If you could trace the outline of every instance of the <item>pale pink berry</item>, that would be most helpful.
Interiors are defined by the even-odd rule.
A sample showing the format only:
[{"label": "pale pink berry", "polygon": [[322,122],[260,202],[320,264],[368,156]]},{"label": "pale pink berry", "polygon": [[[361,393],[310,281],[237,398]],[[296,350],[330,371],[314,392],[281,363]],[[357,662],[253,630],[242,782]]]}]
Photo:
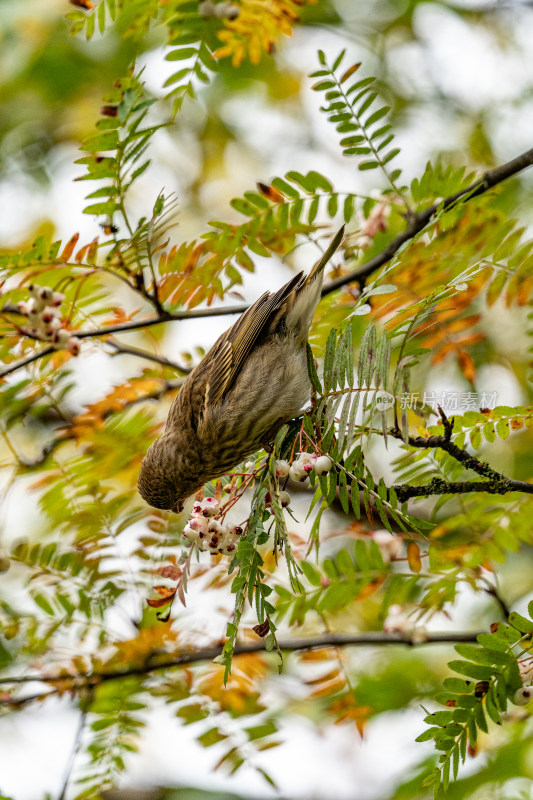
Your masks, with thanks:
[{"label": "pale pink berry", "polygon": [[527,685],[517,689],[513,697],[513,701],[515,705],[523,706],[528,704],[533,697],[533,685]]},{"label": "pale pink berry", "polygon": [[212,497],[208,497],[201,501],[202,512],[204,516],[215,516],[218,511],[218,501]]},{"label": "pale pink berry", "polygon": [[218,535],[222,533],[223,529],[219,522],[216,520],[212,519],[208,524],[207,530],[209,534],[214,535],[214,534]]},{"label": "pale pink berry", "polygon": [[38,291],[36,296],[42,303],[47,304],[53,300],[53,294],[52,289],[46,286],[42,286]]},{"label": "pale pink berry", "polygon": [[59,348],[66,348],[69,344],[72,337],[68,331],[64,329],[59,329],[53,333],[52,338],[52,342]]},{"label": "pale pink berry", "polygon": [[298,459],[297,463],[301,464],[304,468],[308,463],[313,467],[316,462],[317,456],[313,453],[298,453]]},{"label": "pale pink berry", "polygon": [[52,322],[52,320],[57,319],[56,312],[54,308],[48,306],[43,309],[41,313],[41,318],[44,323],[48,324]]},{"label": "pale pink berry", "polygon": [[193,526],[188,523],[185,526],[183,530],[183,536],[187,539],[192,542],[196,542],[198,539],[198,531],[193,528]]},{"label": "pale pink berry", "polygon": [[51,301],[51,305],[56,307],[60,306],[64,299],[65,299],[65,295],[59,292],[53,292]]},{"label": "pale pink berry", "polygon": [[290,496],[288,492],[286,491],[281,491],[279,495],[282,508],[283,507],[288,507],[290,503]]},{"label": "pale pink berry", "polygon": [[41,308],[38,302],[33,299],[29,299],[31,300],[27,304],[27,317],[34,322],[40,320],[41,316]]},{"label": "pale pink berry", "polygon": [[80,350],[80,341],[75,337],[71,337],[67,348],[72,355],[76,356],[79,354]]},{"label": "pale pink berry", "polygon": [[19,312],[20,313],[26,316],[28,316],[28,305],[29,304],[24,301],[19,301],[17,304],[17,308]]},{"label": "pale pink berry", "polygon": [[191,528],[199,533],[201,532],[205,533],[207,530],[207,522],[205,519],[197,517],[190,519],[188,524]]},{"label": "pale pink berry", "polygon": [[55,334],[61,327],[61,323],[56,317],[48,324],[44,326],[44,332],[48,338],[52,338]]},{"label": "pale pink berry", "polygon": [[333,463],[330,457],[325,455],[322,455],[316,459],[314,466],[315,471],[319,475],[325,475],[332,469]]},{"label": "pale pink berry", "polygon": [[284,460],[277,460],[275,465],[276,475],[278,478],[282,477],[286,477],[289,473],[290,469],[290,465],[288,461]]},{"label": "pale pink berry", "polygon": [[289,475],[291,479],[297,482],[303,482],[307,477],[307,473],[303,467],[299,462],[294,462],[291,466],[289,471]]},{"label": "pale pink berry", "polygon": [[201,514],[202,512],[202,507],[200,502],[199,501],[195,501],[192,508],[192,513],[196,515]]}]

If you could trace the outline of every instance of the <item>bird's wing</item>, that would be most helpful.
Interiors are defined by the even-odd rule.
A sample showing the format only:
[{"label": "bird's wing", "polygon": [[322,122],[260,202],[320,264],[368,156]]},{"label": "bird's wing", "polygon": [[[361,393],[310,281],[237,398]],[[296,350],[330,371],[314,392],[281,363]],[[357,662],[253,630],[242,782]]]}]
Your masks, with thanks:
[{"label": "bird's wing", "polygon": [[250,351],[257,344],[263,333],[278,317],[285,304],[302,279],[304,273],[300,273],[292,279],[276,293],[271,294],[267,292],[258,299],[215,344],[211,355],[209,376],[205,391],[204,408],[221,402],[225,394],[231,387],[237,375],[242,368]]},{"label": "bird's wing", "polygon": [[267,331],[274,330],[279,321],[294,304],[297,294],[307,284],[311,284],[320,274],[342,241],[345,226],[341,227],[323,255],[315,265],[308,277],[302,271],[274,293],[266,292],[245,312],[240,316],[233,326],[219,338],[209,355],[209,368],[202,407],[201,418],[205,409],[222,401],[225,395],[231,388],[238,374],[242,368],[250,352]]}]

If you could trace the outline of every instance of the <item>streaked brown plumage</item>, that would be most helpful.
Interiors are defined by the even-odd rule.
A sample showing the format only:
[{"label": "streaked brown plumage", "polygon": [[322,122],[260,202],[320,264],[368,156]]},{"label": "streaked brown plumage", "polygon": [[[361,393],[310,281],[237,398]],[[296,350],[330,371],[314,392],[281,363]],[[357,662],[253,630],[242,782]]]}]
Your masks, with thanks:
[{"label": "streaked brown plumage", "polygon": [[306,342],[314,311],[320,297],[324,267],[342,242],[344,227],[337,232],[329,247],[307,277],[301,272],[275,293],[266,292],[223,334],[185,381],[169,412],[164,433],[149,448],[143,460],[138,481],[139,492],[150,505],[161,509],[180,510],[185,499],[207,482],[224,474],[270,440],[283,423],[297,416],[308,399],[310,390],[306,357]]}]

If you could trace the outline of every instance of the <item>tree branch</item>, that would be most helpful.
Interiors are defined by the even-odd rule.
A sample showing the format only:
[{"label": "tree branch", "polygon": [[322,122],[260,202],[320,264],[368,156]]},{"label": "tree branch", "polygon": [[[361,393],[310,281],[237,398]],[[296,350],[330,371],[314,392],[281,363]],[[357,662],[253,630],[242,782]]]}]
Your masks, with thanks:
[{"label": "tree branch", "polygon": [[131,347],[114,341],[108,341],[104,343],[113,348],[116,352],[112,355],[126,354],[135,356],[144,359],[153,361],[162,365],[170,367],[178,372],[182,374],[189,374],[193,369],[189,367],[186,367],[168,359],[138,348]]},{"label": "tree branch", "polygon": [[[494,186],[517,174],[533,164],[533,148],[496,168],[487,172],[483,176],[468,187],[423,210],[412,215],[404,232],[391,241],[382,251],[349,275],[342,276],[329,282],[322,290],[322,297],[350,283],[357,282],[362,284],[371,273],[391,260],[404,244],[423,230],[437,210],[451,208],[461,200],[469,200],[481,195]],[[102,337],[109,334],[137,330],[170,321],[213,317],[243,313],[249,306],[245,304],[170,312],[164,310],[157,316],[115,325],[100,329],[72,332],[78,338]],[[53,348],[44,349],[10,365],[0,372],[1,378],[52,352]],[[4,311],[14,310],[5,306]]]},{"label": "tree branch", "polygon": [[29,364],[54,352],[54,348],[50,346],[31,354],[17,361],[13,362],[6,367],[0,370],[0,379],[17,370]]},{"label": "tree branch", "polygon": [[435,495],[456,494],[464,494],[474,492],[486,492],[492,494],[505,494],[509,492],[518,491],[533,494],[533,484],[521,481],[506,479],[495,484],[491,481],[463,481],[449,482],[439,478],[433,478],[429,483],[421,485],[392,485],[400,503],[415,497],[427,497]]},{"label": "tree branch", "polygon": [[488,171],[479,179],[466,188],[412,215],[405,230],[394,239],[379,253],[348,275],[342,276],[329,282],[322,290],[322,297],[350,283],[357,282],[361,285],[372,272],[389,262],[405,243],[421,232],[438,210],[447,210],[458,204],[462,200],[468,201],[483,194],[494,186],[517,174],[533,164],[533,148],[506,163],[492,170]]},{"label": "tree branch", "polygon": [[[204,661],[211,661],[222,653],[223,645],[217,645],[179,654],[169,659],[123,670],[94,672],[89,674],[78,673],[67,675],[32,675],[4,677],[0,679],[0,685],[17,685],[35,682],[42,682],[50,684],[61,684],[63,689],[68,684],[72,684],[72,688],[78,690],[107,681],[133,676],[141,676],[158,671]],[[422,639],[404,634],[389,634],[381,632],[371,632],[352,634],[330,634],[293,640],[279,640],[279,650],[289,652],[328,647],[402,645],[417,647],[421,645],[466,642],[477,642],[477,637],[482,631],[472,632],[459,632],[429,633]],[[265,643],[262,638],[255,642],[241,643],[235,647],[234,655],[266,651]],[[10,699],[0,699],[0,704],[9,705]]]},{"label": "tree branch", "polygon": [[[465,467],[483,476],[487,480],[479,481],[457,481],[451,482],[435,477],[429,483],[422,485],[397,485],[393,486],[398,498],[402,502],[412,497],[451,494],[460,494],[474,492],[487,492],[493,494],[503,494],[514,491],[519,491],[533,494],[533,484],[508,478],[452,442],[451,437],[453,429],[453,418],[449,420],[439,405],[439,411],[444,427],[444,435],[434,435],[427,438],[409,436],[406,443],[415,448],[439,448],[445,451]],[[400,430],[396,428],[391,430],[390,434],[396,438],[404,440]]]}]

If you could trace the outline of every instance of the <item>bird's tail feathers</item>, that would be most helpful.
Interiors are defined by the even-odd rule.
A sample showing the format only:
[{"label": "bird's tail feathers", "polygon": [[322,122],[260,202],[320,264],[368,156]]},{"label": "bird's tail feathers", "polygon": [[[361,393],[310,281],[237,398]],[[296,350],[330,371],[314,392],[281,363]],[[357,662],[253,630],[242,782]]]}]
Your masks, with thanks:
[{"label": "bird's tail feathers", "polygon": [[313,267],[307,278],[306,282],[310,283],[322,272],[329,261],[339,247],[344,237],[345,229],[345,225],[342,226],[335,235],[327,249],[320,259]]},{"label": "bird's tail feathers", "polygon": [[323,271],[326,265],[339,246],[344,236],[344,226],[342,226],[335,236],[324,254],[313,268],[307,277],[302,276],[301,281],[295,288],[292,307],[287,314],[287,328],[295,330],[304,341],[307,337],[315,309],[320,297],[322,282]]}]

